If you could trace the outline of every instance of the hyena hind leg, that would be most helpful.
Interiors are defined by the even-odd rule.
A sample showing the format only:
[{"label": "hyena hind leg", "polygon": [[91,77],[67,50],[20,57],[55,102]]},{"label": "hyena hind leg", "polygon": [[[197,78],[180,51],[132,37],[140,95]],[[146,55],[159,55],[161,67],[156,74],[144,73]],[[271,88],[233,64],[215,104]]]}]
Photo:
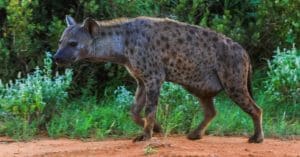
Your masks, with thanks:
[{"label": "hyena hind leg", "polygon": [[259,143],[263,142],[264,136],[262,126],[262,109],[259,108],[256,104],[252,97],[251,97],[249,92],[244,92],[249,90],[245,89],[246,90],[239,89],[241,90],[236,90],[229,92],[227,92],[230,98],[244,111],[250,115],[253,121],[254,126],[255,130],[254,131],[254,135],[249,138],[248,142],[251,143]]}]

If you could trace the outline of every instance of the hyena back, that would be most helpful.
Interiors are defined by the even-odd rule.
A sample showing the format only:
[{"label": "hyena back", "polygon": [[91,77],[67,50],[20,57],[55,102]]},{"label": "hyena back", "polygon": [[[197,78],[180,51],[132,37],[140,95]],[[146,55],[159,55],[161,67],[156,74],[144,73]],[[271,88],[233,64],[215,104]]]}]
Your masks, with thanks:
[{"label": "hyena back", "polygon": [[[54,58],[58,64],[64,64],[73,62],[78,60],[85,59],[102,62],[113,62],[125,66],[129,72],[135,79],[138,85],[135,96],[135,100],[131,110],[133,119],[137,124],[143,126],[144,130],[143,134],[135,138],[134,141],[150,140],[153,131],[160,131],[160,126],[155,121],[156,112],[161,86],[164,81],[170,81],[181,85],[191,93],[198,98],[204,110],[205,115],[204,119],[195,130],[188,134],[188,139],[200,139],[204,134],[206,127],[216,114],[213,103],[213,99],[220,91],[224,89],[230,98],[246,112],[250,115],[253,120],[255,129],[254,135],[249,138],[249,142],[254,142],[258,143],[263,141],[262,120],[262,111],[256,104],[252,97],[250,88],[251,66],[249,57],[244,49],[237,43],[228,38],[223,35],[208,29],[183,23],[168,19],[164,19],[144,17],[140,17],[132,19],[120,19],[109,21],[98,21],[88,18],[81,24],[77,24],[73,18],[67,16],[66,19],[68,26],[61,37],[59,48]],[[143,108],[145,109],[145,118],[143,119],[140,114]]]}]

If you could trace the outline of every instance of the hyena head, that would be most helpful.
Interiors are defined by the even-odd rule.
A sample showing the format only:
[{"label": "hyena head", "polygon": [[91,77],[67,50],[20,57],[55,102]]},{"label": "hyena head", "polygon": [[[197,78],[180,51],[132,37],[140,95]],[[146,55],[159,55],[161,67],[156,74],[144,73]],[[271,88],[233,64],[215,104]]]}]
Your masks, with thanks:
[{"label": "hyena head", "polygon": [[54,54],[54,59],[57,64],[69,64],[76,61],[87,58],[93,53],[92,42],[93,44],[93,37],[98,31],[99,27],[95,20],[88,18],[82,23],[84,24],[77,24],[74,19],[70,16],[66,16],[66,19],[67,27],[64,31],[59,41],[59,47],[55,55]]}]

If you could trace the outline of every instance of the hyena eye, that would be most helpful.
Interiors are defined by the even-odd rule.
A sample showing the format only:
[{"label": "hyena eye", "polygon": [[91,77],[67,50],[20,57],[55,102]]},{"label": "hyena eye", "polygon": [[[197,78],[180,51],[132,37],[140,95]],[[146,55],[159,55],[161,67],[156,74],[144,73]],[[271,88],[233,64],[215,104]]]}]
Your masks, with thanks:
[{"label": "hyena eye", "polygon": [[78,43],[73,41],[74,42],[69,42],[69,45],[73,47],[76,47]]}]

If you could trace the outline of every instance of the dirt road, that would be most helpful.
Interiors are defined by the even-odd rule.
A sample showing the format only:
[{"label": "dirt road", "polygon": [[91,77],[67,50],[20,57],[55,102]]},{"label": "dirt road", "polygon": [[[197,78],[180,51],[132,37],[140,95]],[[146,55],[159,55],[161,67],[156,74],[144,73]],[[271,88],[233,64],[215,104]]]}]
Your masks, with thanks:
[{"label": "dirt road", "polygon": [[250,157],[279,157],[283,156],[290,157],[300,157],[300,139],[289,140],[267,139],[261,144],[249,144],[246,137],[225,137],[205,136],[205,139],[194,141],[187,140],[184,136],[173,136],[168,138],[159,137],[155,137],[150,141],[146,142],[132,143],[132,141],[127,139],[113,140],[113,139],[101,141],[84,141],[68,139],[55,139],[43,138],[27,142],[14,142],[4,137],[0,138],[0,157],[11,157],[32,156],[36,157],[40,156],[47,157],[86,157],[101,156],[118,157],[151,156],[180,157],[184,156],[195,157],[233,157],[237,156]]}]

